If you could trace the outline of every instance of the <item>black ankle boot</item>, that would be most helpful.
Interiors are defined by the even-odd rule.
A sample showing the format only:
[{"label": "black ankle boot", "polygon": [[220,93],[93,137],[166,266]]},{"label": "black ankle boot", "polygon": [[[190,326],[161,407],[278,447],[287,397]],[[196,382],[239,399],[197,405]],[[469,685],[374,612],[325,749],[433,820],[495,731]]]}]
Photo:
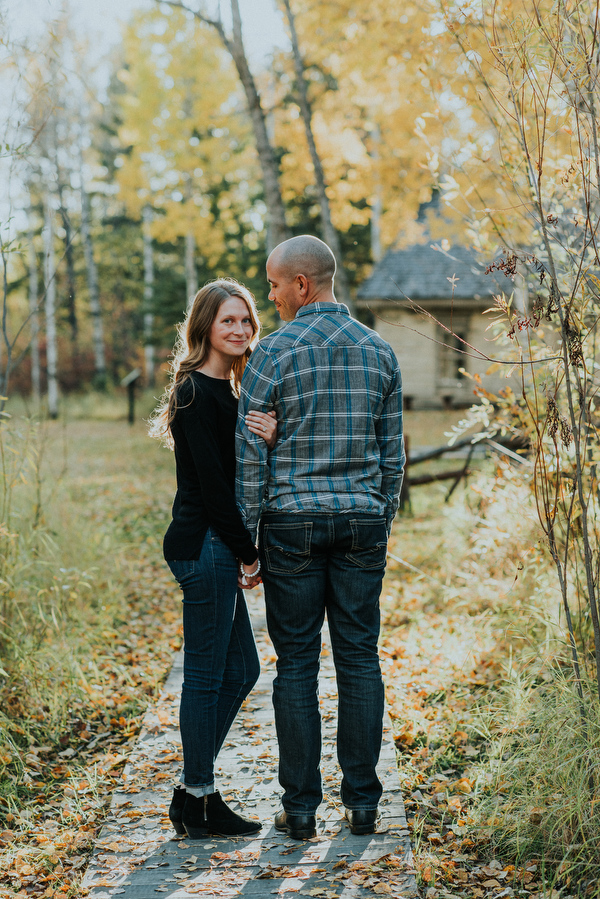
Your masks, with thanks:
[{"label": "black ankle boot", "polygon": [[206,815],[206,796],[196,797],[191,794],[186,792],[185,797],[185,803],[182,812],[182,822],[183,832],[188,834],[189,838],[193,840],[199,840],[206,836],[208,832],[208,827]]},{"label": "black ankle boot", "polygon": [[227,836],[249,835],[258,832],[262,826],[260,822],[244,818],[230,809],[217,791],[206,796],[206,819],[209,832],[216,835]]},{"label": "black ankle boot", "polygon": [[186,791],[183,786],[177,785],[174,789],[172,798],[168,814],[175,831],[178,835],[184,835],[186,830],[182,822],[182,815],[184,806],[186,799]]},{"label": "black ankle boot", "polygon": [[182,825],[191,840],[203,839],[209,833],[221,836],[236,836],[253,834],[260,830],[262,825],[257,821],[246,819],[231,810],[225,803],[219,793],[216,792],[203,797],[196,797],[187,792],[182,814]]}]

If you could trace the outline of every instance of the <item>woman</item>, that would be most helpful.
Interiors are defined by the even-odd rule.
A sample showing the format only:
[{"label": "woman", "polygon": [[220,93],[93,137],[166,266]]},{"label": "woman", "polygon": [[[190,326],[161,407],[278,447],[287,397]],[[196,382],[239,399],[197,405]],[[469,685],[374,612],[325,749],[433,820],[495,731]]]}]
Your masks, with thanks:
[{"label": "woman", "polygon": [[[253,297],[247,289],[231,279],[211,281],[198,292],[180,330],[172,367],[173,379],[162,406],[154,414],[149,431],[175,448],[177,487],[170,524],[164,539],[164,556],[183,593],[184,675],[180,709],[180,725],[184,763],[181,784],[175,788],[169,814],[176,832],[199,840],[209,833],[224,835],[252,834],[260,829],[260,823],[240,816],[227,807],[214,785],[214,762],[236,714],[259,676],[259,661],[243,593],[237,583],[253,586],[260,581],[257,550],[235,503],[235,432],[239,387],[243,370],[260,330]],[[246,421],[250,430],[274,446],[277,425],[271,414],[250,412]]]}]

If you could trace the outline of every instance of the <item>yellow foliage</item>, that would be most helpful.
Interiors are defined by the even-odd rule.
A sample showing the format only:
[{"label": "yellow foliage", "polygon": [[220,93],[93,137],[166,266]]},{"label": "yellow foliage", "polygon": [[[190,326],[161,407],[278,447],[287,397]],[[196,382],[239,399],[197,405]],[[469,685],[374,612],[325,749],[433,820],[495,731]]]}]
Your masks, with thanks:
[{"label": "yellow foliage", "polygon": [[[465,126],[455,112],[464,102],[453,95],[449,74],[441,81],[434,64],[440,41],[433,27],[437,6],[402,0],[320,0],[298,10],[296,23],[310,81],[315,137],[326,174],[335,225],[344,231],[353,223],[368,223],[375,202],[382,202],[381,230],[384,245],[390,245],[403,236],[413,240],[417,234],[409,226],[422,202],[428,201],[439,173],[437,162],[443,141],[453,132],[458,146]],[[277,120],[277,143],[289,149],[282,163],[284,192],[288,197],[311,191],[312,171],[296,107],[283,106]],[[283,55],[278,62],[283,71],[282,84],[293,99],[293,80],[289,62]]]},{"label": "yellow foliage", "polygon": [[172,241],[191,232],[208,262],[213,262],[223,251],[228,228],[242,210],[252,206],[257,178],[255,154],[250,142],[247,121],[240,115],[236,78],[230,60],[213,31],[181,11],[156,8],[135,14],[124,35],[125,64],[118,76],[125,89],[121,98],[122,123],[118,136],[123,147],[117,178],[122,199],[130,215],[140,217],[144,205],[151,204],[156,213],[152,227],[153,236],[159,240]]},{"label": "yellow foliage", "polygon": [[[535,86],[524,84],[521,121],[511,120],[501,68],[485,33],[480,4],[443,5],[425,0],[314,0],[308,4],[296,4],[296,25],[309,79],[316,143],[324,165],[335,225],[344,231],[354,222],[367,222],[375,205],[381,203],[382,244],[409,243],[425,238],[425,227],[414,227],[419,205],[430,200],[433,186],[442,187],[443,215],[430,214],[427,223],[429,236],[435,239],[461,234],[477,245],[491,232],[496,240],[521,217],[524,232],[528,223],[523,211],[530,195],[527,174],[519,163],[519,125],[529,135],[533,153],[536,149],[535,116],[543,99],[548,115],[545,164],[557,179],[576,178],[577,164],[570,146],[572,108],[568,109],[559,91],[545,97]],[[313,174],[295,98],[294,78],[290,58],[283,53],[276,62],[282,73],[276,107],[276,143],[287,151],[281,162],[284,197],[312,194]],[[528,22],[520,24],[511,0],[496,4],[508,24],[497,40],[516,48],[519,29],[531,40]],[[533,82],[543,83],[546,62],[540,58]],[[519,67],[518,52],[506,53],[507,66]],[[488,85],[494,98],[485,92]]]}]

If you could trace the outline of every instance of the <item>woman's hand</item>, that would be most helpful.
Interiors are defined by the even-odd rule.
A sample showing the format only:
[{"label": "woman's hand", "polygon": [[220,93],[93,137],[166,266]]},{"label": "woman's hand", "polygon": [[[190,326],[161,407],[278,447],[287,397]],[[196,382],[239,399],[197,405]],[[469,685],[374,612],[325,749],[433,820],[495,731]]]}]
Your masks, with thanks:
[{"label": "woman's hand", "polygon": [[245,420],[246,425],[252,433],[264,439],[269,449],[273,449],[275,445],[277,434],[277,427],[276,414],[273,410],[267,413],[250,410],[247,414]]}]

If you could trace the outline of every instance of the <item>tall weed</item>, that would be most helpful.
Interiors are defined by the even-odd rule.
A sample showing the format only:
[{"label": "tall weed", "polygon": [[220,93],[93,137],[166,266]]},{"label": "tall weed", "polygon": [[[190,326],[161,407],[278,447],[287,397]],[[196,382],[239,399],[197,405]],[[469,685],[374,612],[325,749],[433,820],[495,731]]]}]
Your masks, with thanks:
[{"label": "tall weed", "polygon": [[172,646],[167,633],[163,646],[136,648],[141,635],[134,629],[151,613],[158,623],[171,615],[173,637],[176,633],[176,591],[168,591],[169,578],[161,559],[160,538],[170,501],[170,460],[146,439],[141,428],[133,430],[123,423],[41,423],[15,418],[0,425],[0,752],[0,812],[17,808],[29,795],[37,774],[27,766],[27,748],[37,746],[56,754],[114,725],[121,719],[121,728],[144,709],[156,683],[150,664],[142,684],[137,673],[145,657],[159,660],[155,679],[161,680]]},{"label": "tall weed", "polygon": [[533,858],[542,860],[548,871],[553,871],[556,883],[572,892],[600,896],[600,796],[590,792],[590,783],[597,783],[600,776],[600,718],[595,700],[593,681],[587,684],[587,715],[585,732],[581,725],[579,701],[573,689],[572,679],[557,663],[545,669],[543,678],[535,680],[525,673],[510,673],[480,723],[489,741],[490,758],[477,772],[475,820],[498,854],[519,863]]},{"label": "tall weed", "polygon": [[[597,791],[590,793],[590,781],[598,783],[600,726],[590,677],[587,696],[589,720],[587,732],[581,725],[579,703],[570,673],[568,634],[551,558],[539,526],[527,471],[519,472],[503,461],[485,462],[467,486],[444,505],[444,488],[437,484],[413,494],[413,514],[397,520],[390,548],[394,556],[411,562],[411,570],[390,560],[384,595],[384,664],[409,817],[414,814],[414,829],[424,828],[424,847],[416,852],[422,870],[437,864],[435,877],[457,889],[446,855],[475,851],[481,864],[500,858],[511,889],[523,889],[522,875],[551,893],[557,887],[569,894],[600,894],[599,874],[600,812]],[[446,850],[435,860],[426,834],[439,838],[441,809],[447,813]],[[446,805],[435,794],[440,773],[446,775]],[[465,849],[452,842],[452,828],[465,839]],[[475,868],[468,882],[479,888]]]}]

